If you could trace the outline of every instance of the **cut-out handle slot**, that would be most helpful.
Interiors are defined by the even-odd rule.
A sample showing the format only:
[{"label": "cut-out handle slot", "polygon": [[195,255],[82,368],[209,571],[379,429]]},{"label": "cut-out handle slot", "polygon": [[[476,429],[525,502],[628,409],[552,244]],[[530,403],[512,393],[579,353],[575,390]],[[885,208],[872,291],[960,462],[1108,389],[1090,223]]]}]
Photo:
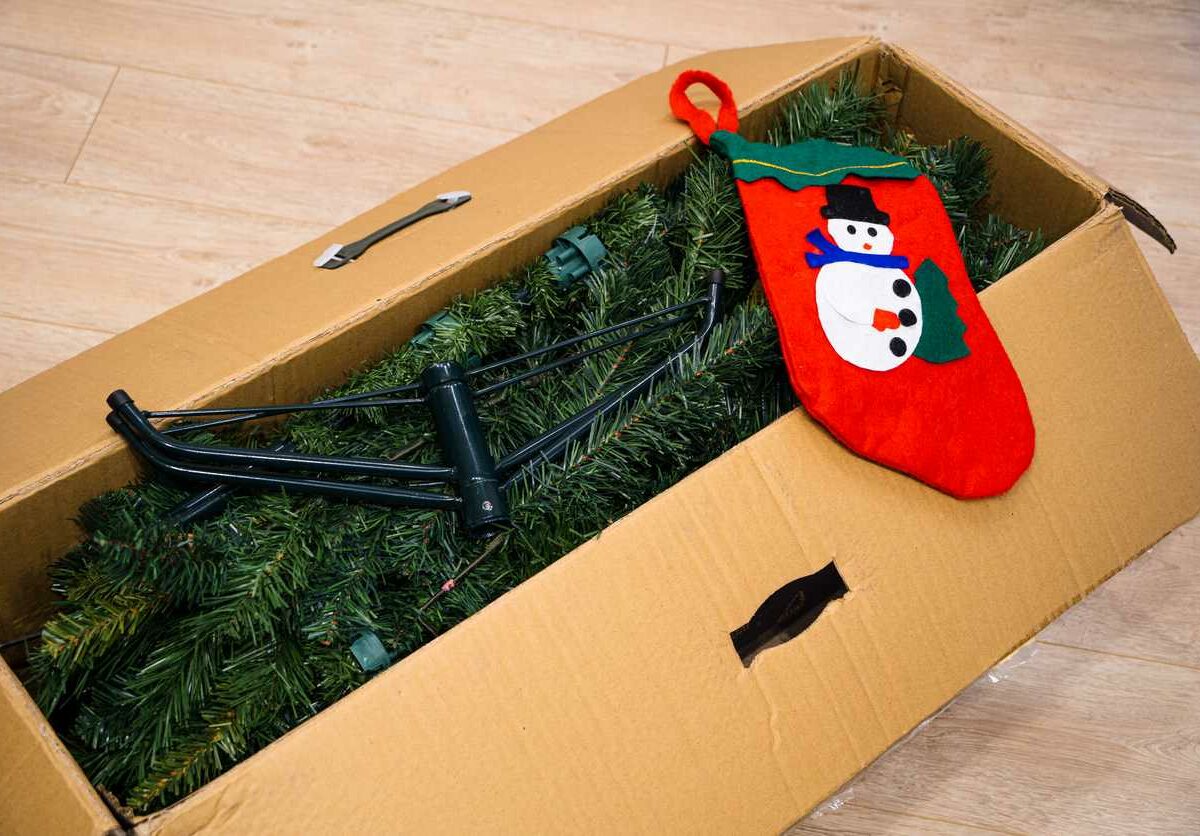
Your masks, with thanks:
[{"label": "cut-out handle slot", "polygon": [[735,649],[745,666],[749,667],[753,659],[762,651],[786,642],[798,636],[814,622],[829,602],[840,598],[848,592],[848,588],[833,562],[817,572],[789,582],[773,593],[762,603],[748,622],[730,634]]}]

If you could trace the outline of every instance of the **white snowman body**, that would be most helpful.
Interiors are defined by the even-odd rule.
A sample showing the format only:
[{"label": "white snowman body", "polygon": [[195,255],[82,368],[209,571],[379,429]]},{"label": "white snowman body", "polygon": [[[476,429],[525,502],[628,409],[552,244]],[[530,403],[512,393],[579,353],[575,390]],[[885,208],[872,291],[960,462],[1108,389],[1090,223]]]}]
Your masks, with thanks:
[{"label": "white snowman body", "polygon": [[[837,354],[854,365],[868,370],[885,371],[898,367],[913,354],[921,335],[923,318],[920,298],[907,275],[898,268],[871,266],[849,261],[834,261],[819,268],[815,287],[818,317],[826,337]],[[850,252],[890,255],[895,239],[886,225],[831,217],[827,223],[830,236],[840,249]],[[877,312],[884,312],[885,327],[877,327]]]}]

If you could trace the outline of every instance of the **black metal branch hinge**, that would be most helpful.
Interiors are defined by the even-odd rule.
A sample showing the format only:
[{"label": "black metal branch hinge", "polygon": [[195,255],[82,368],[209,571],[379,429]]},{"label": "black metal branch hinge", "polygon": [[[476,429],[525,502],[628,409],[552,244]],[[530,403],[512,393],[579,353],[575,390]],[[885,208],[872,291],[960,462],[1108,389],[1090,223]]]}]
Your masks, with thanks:
[{"label": "black metal branch hinge", "polygon": [[[160,411],[141,411],[129,394],[119,389],[108,396],[108,422],[148,464],[163,474],[190,483],[226,487],[224,494],[213,489],[175,509],[175,519],[186,520],[224,500],[229,488],[271,489],[394,506],[458,511],[470,536],[486,539],[510,525],[506,490],[541,462],[556,461],[603,418],[649,394],[655,386],[684,355],[704,345],[721,317],[724,271],[713,270],[705,296],[468,370],[453,362],[436,362],[423,371],[420,382],[309,403]],[[695,336],[638,378],[503,456],[492,455],[476,406],[477,399],[686,321],[697,307],[703,311]],[[176,438],[180,433],[229,425],[267,416],[303,411],[412,406],[428,407],[444,460],[436,465],[358,457],[322,456],[302,453],[284,445],[266,449],[194,444]],[[473,378],[567,349],[574,352],[475,389],[470,383]],[[198,423],[156,427],[153,419],[210,418]],[[582,344],[603,339],[585,348]]]}]

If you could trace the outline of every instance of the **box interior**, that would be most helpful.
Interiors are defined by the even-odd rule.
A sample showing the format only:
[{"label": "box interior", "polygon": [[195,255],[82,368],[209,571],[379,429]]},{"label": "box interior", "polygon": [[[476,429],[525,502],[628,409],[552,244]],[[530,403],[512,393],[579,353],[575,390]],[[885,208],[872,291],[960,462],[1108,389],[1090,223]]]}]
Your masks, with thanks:
[{"label": "box interior", "polygon": [[[43,570],[76,541],[79,532],[71,521],[82,501],[135,479],[138,463],[104,424],[104,396],[119,385],[156,408],[310,399],[410,337],[422,321],[455,296],[481,288],[542,253],[560,231],[598,210],[612,194],[649,180],[663,184],[683,170],[693,152],[665,107],[665,90],[679,66],[645,77],[596,102],[634,95],[636,111],[662,114],[655,124],[617,126],[603,107],[583,107],[401,195],[312,243],[253,270],[0,395],[0,412],[23,443],[0,457],[0,541],[19,544],[0,579],[0,641],[37,631],[52,605]],[[941,141],[967,133],[993,149],[996,209],[1026,228],[1041,227],[1051,240],[1069,233],[1102,207],[1105,187],[1013,128],[1013,124],[902,51],[864,39],[760,47],[760,64],[750,69],[734,57],[726,72],[749,76],[738,88],[756,92],[739,96],[744,134],[762,139],[780,98],[806,82],[833,79],[845,67],[857,63],[860,79],[899,93],[897,122],[924,141]],[[310,266],[311,258],[333,240],[354,240],[435,193],[470,184],[480,214],[452,213],[432,227],[418,225],[396,237],[404,252],[379,248],[353,275],[354,288]],[[818,54],[836,54],[811,74],[796,72]],[[581,154],[577,145],[587,136],[600,143],[595,153]],[[705,57],[720,73],[722,56],[738,56],[737,50]],[[277,308],[270,322],[261,317],[265,299]],[[512,190],[512,171],[521,171],[525,189]]]}]

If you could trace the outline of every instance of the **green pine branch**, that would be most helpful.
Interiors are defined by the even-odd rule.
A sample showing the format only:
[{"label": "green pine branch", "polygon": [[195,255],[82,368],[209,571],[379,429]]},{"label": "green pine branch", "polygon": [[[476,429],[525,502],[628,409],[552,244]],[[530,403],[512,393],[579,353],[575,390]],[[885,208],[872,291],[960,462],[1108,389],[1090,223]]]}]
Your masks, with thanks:
[{"label": "green pine branch", "polygon": [[991,285],[1042,251],[1048,243],[1040,230],[1029,231],[1018,228],[995,215],[990,214],[958,230],[958,241],[968,273],[977,291]]},{"label": "green pine branch", "polygon": [[989,169],[990,153],[981,142],[965,137],[959,137],[944,144],[930,146],[919,143],[911,133],[896,130],[885,135],[881,141],[886,150],[906,159],[930,180],[937,190],[950,220],[957,230],[974,218],[981,203],[986,199],[991,187],[991,178]]},{"label": "green pine branch", "polygon": [[841,73],[831,85],[815,83],[794,94],[786,101],[768,134],[769,141],[779,146],[811,139],[820,139],[856,145],[877,145],[885,127],[886,105],[881,94],[861,85],[856,64],[853,70]]}]

